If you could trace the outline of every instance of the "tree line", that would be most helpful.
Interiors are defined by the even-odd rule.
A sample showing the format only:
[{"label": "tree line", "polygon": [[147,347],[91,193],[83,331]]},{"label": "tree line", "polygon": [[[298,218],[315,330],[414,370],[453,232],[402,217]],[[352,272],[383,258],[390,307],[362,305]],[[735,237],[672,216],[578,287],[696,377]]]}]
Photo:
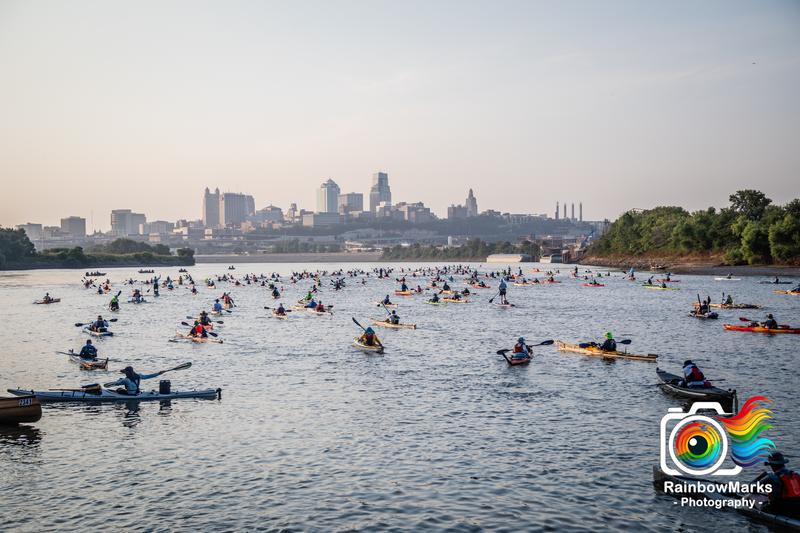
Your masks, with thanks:
[{"label": "tree line", "polygon": [[678,254],[700,253],[722,256],[726,264],[800,264],[800,199],[795,199],[782,206],[776,205],[762,192],[755,190],[741,190],[729,196],[730,205],[718,210],[713,207],[691,213],[680,207],[658,207],[648,210],[626,212],[610,225],[609,230],[588,249],[589,256],[627,255],[634,256],[651,253]]},{"label": "tree line", "polygon": [[493,243],[488,243],[480,239],[470,239],[463,245],[445,247],[441,246],[414,244],[407,246],[398,245],[384,250],[381,256],[381,260],[428,260],[432,261],[441,260],[469,260],[484,261],[487,256],[494,254],[539,254],[538,245],[530,243],[513,244],[508,241]]}]

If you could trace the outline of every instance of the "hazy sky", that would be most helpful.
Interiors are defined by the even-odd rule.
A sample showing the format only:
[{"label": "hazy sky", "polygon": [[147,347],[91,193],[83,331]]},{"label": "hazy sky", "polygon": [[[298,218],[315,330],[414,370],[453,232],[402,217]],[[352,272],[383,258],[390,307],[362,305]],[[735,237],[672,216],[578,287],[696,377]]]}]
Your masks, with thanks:
[{"label": "hazy sky", "polygon": [[0,224],[7,226],[28,221],[56,224],[63,215],[92,216],[95,228],[108,229],[111,208],[132,208],[154,219],[199,218],[204,186],[254,194],[257,209],[271,203],[285,208],[291,200],[313,210],[316,188],[330,176],[346,191],[367,192],[373,171],[388,170],[394,201],[423,201],[442,216],[450,203],[461,203],[472,186],[481,209],[552,213],[556,201],[583,201],[585,218],[613,218],[628,208],[677,203],[691,209],[727,204],[727,195],[739,188],[759,188],[779,203],[800,195],[800,1],[543,2],[523,1],[283,1],[149,2],[0,0]]}]

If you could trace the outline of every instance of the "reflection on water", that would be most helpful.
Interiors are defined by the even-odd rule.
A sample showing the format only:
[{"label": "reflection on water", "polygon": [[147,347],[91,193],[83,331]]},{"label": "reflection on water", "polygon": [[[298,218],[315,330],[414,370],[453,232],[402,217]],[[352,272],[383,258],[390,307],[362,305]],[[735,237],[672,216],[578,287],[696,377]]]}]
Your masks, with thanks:
[{"label": "reflection on water", "polygon": [[[0,470],[5,490],[0,508],[0,529],[31,531],[109,528],[138,531],[167,530],[563,530],[688,531],[765,529],[733,513],[681,509],[652,489],[652,466],[658,459],[659,421],[668,408],[683,404],[656,388],[655,364],[632,361],[605,361],[538,346],[530,366],[510,368],[496,352],[523,334],[530,343],[552,338],[570,341],[597,340],[607,329],[633,341],[630,351],[660,353],[658,366],[675,373],[687,357],[701,364],[706,374],[738,389],[740,398],[763,393],[774,400],[775,424],[769,435],[791,456],[798,457],[797,340],[791,336],[761,336],[722,331],[720,323],[735,320],[740,313],[723,311],[717,324],[685,317],[697,294],[718,294],[724,288],[710,277],[682,276],[681,291],[649,291],[619,278],[609,279],[605,288],[584,288],[574,280],[548,286],[510,287],[509,297],[519,308],[501,309],[487,305],[494,291],[475,291],[470,305],[428,306],[417,297],[399,299],[399,315],[420,329],[380,331],[388,350],[384,356],[364,355],[350,345],[357,330],[350,317],[364,323],[383,314],[372,302],[393,291],[393,281],[369,280],[336,293],[324,285],[323,302],[336,304],[332,318],[295,313],[284,321],[272,319],[262,307],[275,305],[266,289],[256,286],[205,290],[194,296],[184,287],[163,294],[153,305],[122,304],[113,338],[97,341],[101,355],[111,357],[108,374],[83,372],[58,352],[78,348],[86,339],[74,325],[104,312],[109,298],[80,288],[81,272],[54,270],[0,276],[0,298],[5,302],[30,302],[48,291],[63,303],[46,306],[20,305],[0,318],[8,335],[0,362],[0,387],[71,388],[84,383],[111,381],[124,364],[149,373],[191,360],[192,369],[168,373],[173,389],[223,387],[223,400],[103,405],[46,405],[40,423],[0,433]],[[223,290],[231,290],[238,306],[217,331],[225,344],[205,345],[166,342],[185,319],[210,305]],[[723,287],[741,301],[762,304],[783,323],[800,323],[798,301],[772,294],[771,287],[747,280]],[[288,271],[293,265],[246,265],[235,273]],[[309,285],[283,286],[284,304],[291,304]],[[139,276],[134,269],[108,269],[111,281]],[[211,264],[190,269],[198,280],[221,268]],[[143,383],[143,388],[158,388],[156,379]]]}]

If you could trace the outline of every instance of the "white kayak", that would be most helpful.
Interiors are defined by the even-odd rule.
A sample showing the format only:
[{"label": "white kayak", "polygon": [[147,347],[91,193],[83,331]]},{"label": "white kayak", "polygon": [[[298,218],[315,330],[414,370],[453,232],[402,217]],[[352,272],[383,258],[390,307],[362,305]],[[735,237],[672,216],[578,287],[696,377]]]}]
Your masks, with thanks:
[{"label": "white kayak", "polygon": [[100,332],[92,330],[88,327],[84,327],[83,330],[87,333],[92,336],[101,337],[109,336],[113,336],[113,332],[107,330],[105,331]]},{"label": "white kayak", "polygon": [[715,277],[714,279],[717,281],[740,281],[741,279],[742,278],[737,278],[719,277]]},{"label": "white kayak", "polygon": [[40,401],[47,402],[102,402],[125,401],[158,401],[193,398],[206,399],[214,399],[221,398],[221,389],[210,389],[179,391],[173,391],[164,395],[156,391],[144,391],[137,395],[121,394],[109,389],[102,389],[97,393],[87,392],[83,390],[53,390],[41,391],[18,389],[8,389],[8,392],[16,396],[36,396]]}]

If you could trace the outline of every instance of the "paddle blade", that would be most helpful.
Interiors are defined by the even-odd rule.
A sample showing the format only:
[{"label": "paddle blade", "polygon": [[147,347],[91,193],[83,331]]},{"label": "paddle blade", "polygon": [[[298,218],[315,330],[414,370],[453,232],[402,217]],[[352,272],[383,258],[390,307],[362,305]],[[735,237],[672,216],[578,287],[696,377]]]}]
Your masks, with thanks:
[{"label": "paddle blade", "polygon": [[743,322],[752,322],[752,320],[748,318],[744,317],[739,317],[738,319]]},{"label": "paddle blade", "polygon": [[508,351],[509,353],[510,349],[501,349],[501,350],[496,351],[497,355],[502,355],[504,356]]},{"label": "paddle blade", "polygon": [[183,364],[182,364],[168,370],[169,371],[173,371],[187,369],[191,367],[192,366],[192,362],[188,362]]},{"label": "paddle blade", "polygon": [[625,340],[620,340],[616,342],[619,344],[621,344],[628,345],[632,343],[632,340],[628,339],[623,339]]},{"label": "paddle blade", "polygon": [[536,345],[538,346],[543,346],[550,345],[554,344],[554,340],[550,339],[551,340],[545,340]]}]

